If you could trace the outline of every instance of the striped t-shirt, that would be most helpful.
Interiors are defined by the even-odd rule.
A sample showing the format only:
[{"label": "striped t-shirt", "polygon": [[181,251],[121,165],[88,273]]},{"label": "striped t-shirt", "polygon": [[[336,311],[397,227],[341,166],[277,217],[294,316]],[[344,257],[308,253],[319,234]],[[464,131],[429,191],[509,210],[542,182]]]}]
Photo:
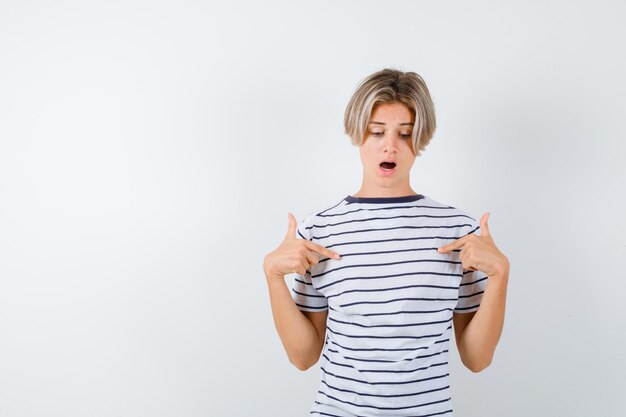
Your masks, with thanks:
[{"label": "striped t-shirt", "polygon": [[311,214],[298,224],[298,235],[339,253],[342,259],[336,260],[324,257],[304,275],[297,274],[293,287],[293,298],[300,310],[314,312],[328,310],[326,339],[321,358],[321,383],[310,414],[326,416],[453,416],[448,364],[448,347],[453,334],[452,325],[453,312],[459,313],[472,312],[478,309],[488,279],[483,272],[464,270],[459,257],[460,249],[443,254],[437,252],[438,248],[470,233],[480,235],[478,222],[462,210],[439,203],[421,194],[401,197],[383,198],[368,198],[348,196],[332,207]]}]

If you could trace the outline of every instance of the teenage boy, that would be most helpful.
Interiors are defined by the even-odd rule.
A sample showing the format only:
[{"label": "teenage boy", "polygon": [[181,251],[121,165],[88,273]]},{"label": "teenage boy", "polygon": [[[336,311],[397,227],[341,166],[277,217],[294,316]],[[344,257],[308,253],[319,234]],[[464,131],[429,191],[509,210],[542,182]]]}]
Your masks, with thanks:
[{"label": "teenage boy", "polygon": [[[345,130],[359,150],[363,168],[363,178],[360,190],[331,206],[315,212],[299,223],[290,212],[287,233],[279,247],[265,256],[264,266],[276,328],[290,361],[300,370],[307,370],[322,357],[320,387],[310,413],[327,416],[453,416],[447,354],[453,328],[462,363],[471,370],[478,373],[491,363],[503,327],[509,268],[508,258],[498,250],[490,234],[485,213],[479,223],[465,212],[417,193],[410,187],[410,169],[429,142],[435,130],[434,107],[424,80],[416,73],[385,69],[364,79],[353,94],[344,114]],[[292,294],[285,283],[284,275],[296,273]]]}]

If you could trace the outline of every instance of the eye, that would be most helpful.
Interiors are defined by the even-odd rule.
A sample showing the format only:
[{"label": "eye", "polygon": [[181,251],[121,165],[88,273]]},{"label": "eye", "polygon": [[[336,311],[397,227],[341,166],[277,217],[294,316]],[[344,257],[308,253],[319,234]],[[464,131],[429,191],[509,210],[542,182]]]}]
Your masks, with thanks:
[{"label": "eye", "polygon": [[411,137],[412,135],[410,134],[400,134],[399,136],[404,139],[412,138]]},{"label": "eye", "polygon": [[375,131],[370,131],[370,133],[374,136],[382,136],[384,133],[385,132]]}]

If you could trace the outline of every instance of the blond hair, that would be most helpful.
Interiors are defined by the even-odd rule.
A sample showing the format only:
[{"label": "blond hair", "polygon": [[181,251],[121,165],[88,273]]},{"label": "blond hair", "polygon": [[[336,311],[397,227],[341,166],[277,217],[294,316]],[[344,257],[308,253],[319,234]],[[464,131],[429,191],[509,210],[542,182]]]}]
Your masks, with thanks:
[{"label": "blond hair", "polygon": [[434,133],[436,126],[435,109],[427,87],[423,79],[414,72],[404,72],[394,69],[386,68],[363,79],[354,92],[346,108],[344,116],[344,123],[345,133],[350,137],[353,144],[358,147],[363,143],[372,112],[377,104],[398,102],[404,104],[416,119],[412,134],[412,150],[418,157],[428,144]]}]

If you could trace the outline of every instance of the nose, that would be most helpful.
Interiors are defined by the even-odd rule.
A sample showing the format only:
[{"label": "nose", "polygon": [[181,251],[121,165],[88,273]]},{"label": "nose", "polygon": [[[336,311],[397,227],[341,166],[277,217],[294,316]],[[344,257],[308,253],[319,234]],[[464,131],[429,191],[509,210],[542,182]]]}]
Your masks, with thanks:
[{"label": "nose", "polygon": [[398,151],[398,147],[399,139],[394,136],[396,135],[387,135],[383,144],[385,154],[386,153],[397,153]]}]

